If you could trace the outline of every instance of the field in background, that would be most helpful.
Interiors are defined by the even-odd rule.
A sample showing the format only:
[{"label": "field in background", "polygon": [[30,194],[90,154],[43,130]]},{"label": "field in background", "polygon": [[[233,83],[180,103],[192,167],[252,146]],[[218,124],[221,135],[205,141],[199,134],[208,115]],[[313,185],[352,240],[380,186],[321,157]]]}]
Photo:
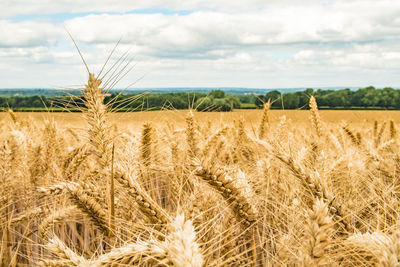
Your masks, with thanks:
[{"label": "field in background", "polygon": [[[176,126],[185,127],[185,118],[188,112],[187,110],[172,110],[170,111],[158,111],[115,113],[109,114],[110,122],[118,127],[122,129],[141,129],[143,123],[150,122],[155,126],[167,126],[168,122]],[[372,127],[375,120],[379,121],[392,120],[396,123],[400,123],[400,111],[352,110],[323,110],[319,112],[324,123],[332,124],[341,123],[353,124],[364,127]],[[201,123],[213,122],[230,123],[243,119],[245,125],[251,129],[256,129],[263,114],[263,110],[236,110],[233,112],[195,112],[196,119]],[[24,113],[15,112],[20,118],[33,118],[35,121],[40,122],[51,119],[55,120],[59,127],[85,127],[85,120],[82,113],[54,113],[22,112]],[[306,110],[269,110],[269,123],[273,124],[278,124],[282,116],[286,116],[286,119],[292,123],[305,124],[309,124],[310,116],[310,111]],[[5,112],[0,112],[0,121],[11,121],[9,115]]]}]

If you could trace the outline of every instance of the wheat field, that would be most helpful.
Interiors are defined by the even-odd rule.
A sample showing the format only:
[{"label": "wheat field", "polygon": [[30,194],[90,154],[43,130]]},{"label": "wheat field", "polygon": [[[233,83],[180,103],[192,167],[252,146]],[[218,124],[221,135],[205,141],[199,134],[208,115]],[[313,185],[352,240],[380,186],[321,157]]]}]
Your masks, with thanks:
[{"label": "wheat field", "polygon": [[314,97],[310,97],[310,110],[296,111],[274,111],[266,103],[263,110],[239,111],[228,113],[201,113],[190,110],[128,113],[111,113],[103,102],[105,94],[100,81],[91,75],[83,93],[86,108],[83,114],[47,113],[26,114],[9,111],[0,114],[1,140],[0,157],[0,210],[1,266],[300,266],[399,266],[400,252],[400,226],[399,137],[396,126],[400,118],[400,111],[319,111]]},{"label": "wheat field", "polygon": [[[116,125],[121,131],[132,131],[137,132],[141,131],[143,124],[149,122],[158,130],[162,130],[167,126],[167,122],[173,123],[176,127],[184,128],[186,124],[185,119],[188,113],[188,110],[165,110],[161,111],[126,112],[116,113],[109,113],[107,118],[111,126]],[[323,120],[323,123],[332,126],[339,123],[350,124],[356,127],[372,127],[376,121],[385,122],[392,120],[396,123],[400,123],[400,111],[394,110],[387,111],[377,110],[320,110],[319,113]],[[253,133],[258,130],[263,114],[263,110],[259,109],[251,109],[249,110],[235,110],[232,112],[196,112],[196,122],[199,124],[209,123],[216,124],[220,123],[225,124],[233,124],[235,121],[242,120],[248,131]],[[85,134],[87,131],[87,125],[84,116],[80,113],[56,112],[52,113],[34,112],[13,112],[16,116],[24,120],[32,120],[37,125],[44,126],[45,121],[54,121],[60,129],[72,128]],[[297,123],[299,127],[310,127],[310,110],[268,110],[268,124],[264,127],[274,126],[278,125],[283,115],[292,125]],[[7,112],[0,112],[0,124],[12,124],[12,119]]]}]

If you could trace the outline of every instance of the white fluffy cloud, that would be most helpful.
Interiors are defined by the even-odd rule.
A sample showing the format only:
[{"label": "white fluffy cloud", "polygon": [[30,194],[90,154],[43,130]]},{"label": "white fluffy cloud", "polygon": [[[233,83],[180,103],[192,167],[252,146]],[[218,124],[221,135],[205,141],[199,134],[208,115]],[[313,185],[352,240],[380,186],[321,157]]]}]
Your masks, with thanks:
[{"label": "white fluffy cloud", "polygon": [[60,37],[62,33],[60,27],[49,23],[33,22],[31,21],[15,22],[4,20],[0,20],[0,47],[31,47],[43,45],[50,45],[57,41],[55,40]]},{"label": "white fluffy cloud", "polygon": [[[400,52],[400,2],[383,0],[327,1],[312,0],[308,1],[271,0],[201,1],[197,0],[179,1],[144,0],[136,1],[77,1],[69,0],[53,1],[3,0],[0,4],[0,14],[4,19],[0,20],[0,60],[4,62],[0,67],[9,74],[4,74],[0,87],[39,86],[48,87],[75,75],[81,78],[82,64],[63,26],[70,31],[84,53],[86,60],[94,70],[98,70],[115,43],[122,38],[116,57],[127,50],[140,62],[134,72],[140,73],[126,78],[131,80],[143,73],[150,72],[137,86],[167,87],[172,86],[240,86],[261,87],[343,86],[384,85],[399,86]],[[49,75],[33,84],[29,80],[7,79],[18,74],[18,70],[35,73],[53,71],[53,75]],[[64,77],[56,76],[62,68]],[[66,17],[61,20],[54,20],[54,16]],[[91,14],[77,12],[101,12]],[[191,10],[181,14],[180,10]]]},{"label": "white fluffy cloud", "polygon": [[79,40],[92,43],[106,42],[114,42],[123,36],[123,42],[141,45],[152,48],[160,47],[163,51],[171,46],[184,50],[207,49],[218,47],[226,47],[238,45],[251,46],[303,43],[357,42],[387,39],[398,39],[400,35],[400,19],[396,17],[400,10],[400,3],[396,5],[376,4],[378,13],[368,12],[368,9],[358,7],[360,13],[354,13],[356,6],[347,4],[329,8],[323,6],[276,8],[246,13],[234,14],[219,12],[207,12],[201,11],[182,16],[175,16],[158,14],[92,15],[77,18],[66,21],[66,25],[76,36]]},{"label": "white fluffy cloud", "polygon": [[[0,3],[0,17],[12,17],[17,15],[32,14],[36,13],[45,14],[71,12],[124,12],[141,9],[158,9],[181,10],[197,10],[201,9],[212,10],[221,10],[231,12],[240,12],[244,10],[252,10],[261,8],[272,5],[282,5],[301,3],[301,0],[237,0],[233,1],[229,0],[187,0],[183,1],[179,0],[137,0],[133,1],[129,0],[88,0],[84,1],[76,0],[59,0],[55,1],[49,0],[2,0]],[[319,1],[309,0],[310,3]]]}]

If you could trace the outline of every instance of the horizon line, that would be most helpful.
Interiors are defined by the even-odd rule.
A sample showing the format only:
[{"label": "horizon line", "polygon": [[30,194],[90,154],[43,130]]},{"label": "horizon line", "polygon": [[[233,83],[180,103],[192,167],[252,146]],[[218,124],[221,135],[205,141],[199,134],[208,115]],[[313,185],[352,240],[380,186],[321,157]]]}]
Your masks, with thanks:
[{"label": "horizon line", "polygon": [[[119,90],[142,90],[163,89],[222,89],[220,90],[227,89],[238,89],[261,90],[270,90],[293,89],[331,89],[335,88],[352,89],[357,89],[369,87],[373,87],[377,89],[384,88],[392,88],[394,89],[398,87],[394,86],[379,86],[369,85],[367,86],[327,86],[305,87],[307,86],[301,87],[268,87],[263,88],[257,87],[241,87],[217,86],[213,87],[211,86],[203,87],[199,86],[189,87],[149,87],[125,88],[115,88],[111,89],[112,91]],[[73,89],[65,88],[38,87],[0,87],[0,90],[16,90],[20,89],[27,90],[33,89],[54,90],[62,90],[66,91],[79,90],[80,88]]]}]

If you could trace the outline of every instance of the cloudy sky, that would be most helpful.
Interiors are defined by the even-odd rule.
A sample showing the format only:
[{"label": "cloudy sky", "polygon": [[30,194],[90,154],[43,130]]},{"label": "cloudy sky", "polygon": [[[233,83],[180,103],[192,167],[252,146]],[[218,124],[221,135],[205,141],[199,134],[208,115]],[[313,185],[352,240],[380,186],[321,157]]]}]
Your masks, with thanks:
[{"label": "cloudy sky", "polygon": [[85,0],[0,0],[0,88],[25,87],[65,88],[77,86],[85,82],[87,74],[78,54],[68,36],[67,29],[77,42],[91,71],[97,73],[115,44],[122,39],[112,59],[116,60],[128,51],[128,58],[135,66],[117,87],[122,88],[136,82],[134,87],[242,87],[265,88],[347,86],[361,87],[370,85],[400,87],[400,1],[386,0],[338,0],[334,1],[306,0],[178,0]]}]

